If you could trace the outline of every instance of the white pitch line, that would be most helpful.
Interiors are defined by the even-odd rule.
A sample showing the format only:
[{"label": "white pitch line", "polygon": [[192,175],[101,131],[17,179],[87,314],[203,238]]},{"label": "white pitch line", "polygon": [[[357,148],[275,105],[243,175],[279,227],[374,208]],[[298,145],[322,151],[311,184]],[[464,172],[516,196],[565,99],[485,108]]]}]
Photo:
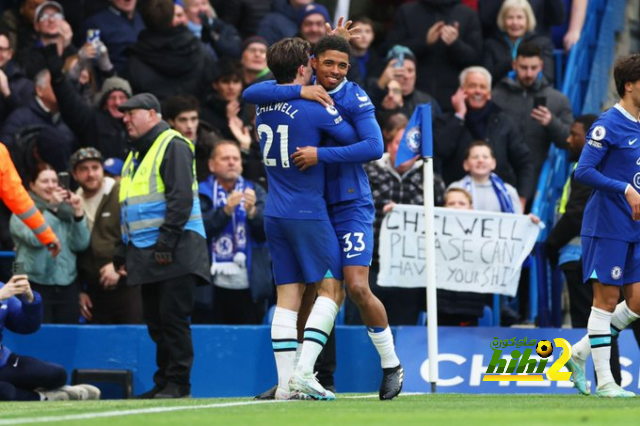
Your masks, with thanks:
[{"label": "white pitch line", "polygon": [[[221,408],[262,404],[293,402],[291,401],[272,401],[249,401],[226,403],[165,407],[156,407],[136,409],[99,412],[67,415],[9,419],[0,420],[0,425],[16,425],[30,423],[44,423],[78,420],[88,420],[98,418],[118,417],[142,414],[158,413],[193,410],[216,408]],[[366,394],[368,395],[346,396],[342,396],[337,399],[365,399],[378,398],[378,394]],[[399,396],[407,395],[420,394],[421,393],[404,393]]]},{"label": "white pitch line", "polygon": [[157,407],[126,410],[111,411],[90,413],[67,415],[9,419],[0,420],[0,425],[15,425],[29,423],[43,423],[78,420],[85,420],[97,418],[101,418],[116,417],[143,414],[205,409],[214,408],[224,408],[228,407],[252,405],[263,404],[288,402],[286,401],[275,401],[250,401],[199,405],[164,407]]}]

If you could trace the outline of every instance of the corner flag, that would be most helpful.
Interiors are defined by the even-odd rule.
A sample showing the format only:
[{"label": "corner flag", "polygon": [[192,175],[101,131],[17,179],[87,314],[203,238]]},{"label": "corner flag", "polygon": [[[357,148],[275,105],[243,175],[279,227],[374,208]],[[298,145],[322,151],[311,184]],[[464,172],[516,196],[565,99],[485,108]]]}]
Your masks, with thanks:
[{"label": "corner flag", "polygon": [[395,167],[419,155],[426,157],[433,157],[433,147],[431,103],[428,103],[417,106],[408,123],[400,143],[396,157]]}]

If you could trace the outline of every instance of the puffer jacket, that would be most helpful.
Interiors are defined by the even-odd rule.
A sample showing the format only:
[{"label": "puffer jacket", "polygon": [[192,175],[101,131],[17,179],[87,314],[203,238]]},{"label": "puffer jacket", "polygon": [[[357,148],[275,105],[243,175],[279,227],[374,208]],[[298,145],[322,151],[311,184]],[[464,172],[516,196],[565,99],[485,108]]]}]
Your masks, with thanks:
[{"label": "puffer jacket", "polygon": [[69,204],[61,203],[58,207],[57,214],[47,208],[47,203],[41,197],[29,192],[36,205],[43,213],[46,220],[59,238],[61,245],[61,251],[57,257],[53,258],[47,250],[37,239],[32,232],[16,215],[12,215],[10,222],[10,231],[16,245],[16,262],[22,262],[30,280],[37,284],[52,285],[70,285],[74,283],[77,277],[76,258],[76,253],[83,251],[89,246],[90,234],[85,217],[78,221],[74,217],[73,210]]}]

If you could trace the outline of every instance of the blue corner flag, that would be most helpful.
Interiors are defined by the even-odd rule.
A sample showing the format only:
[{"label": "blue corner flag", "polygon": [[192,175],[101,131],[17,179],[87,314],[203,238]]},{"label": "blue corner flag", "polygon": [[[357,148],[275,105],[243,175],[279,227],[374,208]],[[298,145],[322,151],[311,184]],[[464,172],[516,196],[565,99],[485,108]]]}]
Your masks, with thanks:
[{"label": "blue corner flag", "polygon": [[432,114],[431,102],[417,106],[408,123],[400,143],[396,157],[395,167],[419,155],[423,157],[433,157]]}]

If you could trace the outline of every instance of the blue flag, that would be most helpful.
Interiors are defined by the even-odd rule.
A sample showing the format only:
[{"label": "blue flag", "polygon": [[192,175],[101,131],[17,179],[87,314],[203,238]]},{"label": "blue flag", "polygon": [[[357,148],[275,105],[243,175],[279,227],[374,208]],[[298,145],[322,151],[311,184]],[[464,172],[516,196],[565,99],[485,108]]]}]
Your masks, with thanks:
[{"label": "blue flag", "polygon": [[396,158],[395,167],[419,155],[423,157],[433,157],[433,138],[432,133],[431,102],[417,106],[406,127],[397,152]]}]

